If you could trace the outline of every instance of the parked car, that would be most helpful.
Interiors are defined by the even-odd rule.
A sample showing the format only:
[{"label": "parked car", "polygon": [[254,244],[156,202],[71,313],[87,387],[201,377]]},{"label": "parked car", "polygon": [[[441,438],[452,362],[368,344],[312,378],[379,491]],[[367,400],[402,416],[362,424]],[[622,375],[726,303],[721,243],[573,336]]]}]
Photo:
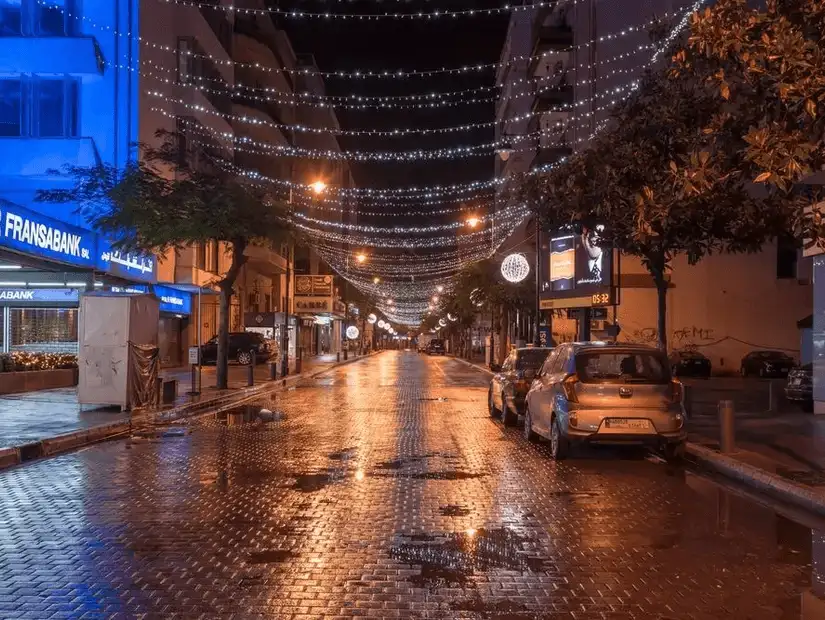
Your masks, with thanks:
[{"label": "parked car", "polygon": [[687,376],[694,377],[709,378],[711,374],[711,363],[709,359],[700,352],[683,350],[673,352],[670,357],[670,362],[671,372],[673,376],[683,377]]},{"label": "parked car", "polygon": [[[272,352],[270,346],[261,334],[252,332],[230,332],[228,340],[228,360],[234,360],[243,365],[248,365],[252,362],[253,352],[257,363],[266,362],[270,357]],[[217,350],[218,336],[215,336],[201,346],[201,364],[215,364],[217,360]]]},{"label": "parked car", "polygon": [[785,390],[785,395],[787,400],[797,403],[805,412],[813,412],[813,383],[812,379],[813,371],[813,365],[809,363],[802,366],[793,368],[788,374]]},{"label": "parked car", "polygon": [[445,348],[444,341],[439,339],[432,339],[428,345],[426,351],[428,355],[444,355],[446,351],[445,352]]},{"label": "parked car", "polygon": [[528,440],[535,440],[540,436],[550,440],[551,456],[557,460],[565,458],[573,445],[580,443],[628,444],[647,445],[661,449],[668,460],[680,458],[684,451],[686,436],[682,383],[672,378],[667,357],[660,350],[642,345],[591,343],[568,343],[558,347],[549,355],[528,392],[525,413],[524,433]]},{"label": "parked car", "polygon": [[492,367],[496,373],[491,381],[488,399],[488,406],[491,417],[501,416],[505,425],[513,425],[517,423],[519,416],[523,415],[525,399],[531,384],[552,348],[531,347],[527,348],[514,349],[500,367]]},{"label": "parked car", "polygon": [[743,377],[753,376],[766,377],[786,377],[795,364],[793,358],[780,351],[760,350],[750,352],[742,359],[741,363],[740,372]]}]

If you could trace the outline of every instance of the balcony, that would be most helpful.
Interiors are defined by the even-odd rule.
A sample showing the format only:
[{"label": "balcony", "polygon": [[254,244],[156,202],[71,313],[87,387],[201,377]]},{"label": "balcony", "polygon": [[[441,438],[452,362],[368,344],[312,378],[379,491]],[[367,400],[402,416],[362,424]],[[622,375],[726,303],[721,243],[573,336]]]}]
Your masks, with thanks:
[{"label": "balcony", "polygon": [[198,9],[221,45],[227,53],[231,56],[232,50],[232,44],[233,28],[232,24],[227,18],[227,12],[221,8],[212,8],[220,6],[220,0],[205,0],[198,5]]},{"label": "balcony", "polygon": [[533,168],[537,168],[556,163],[560,160],[573,154],[573,149],[562,140],[558,140],[554,143],[548,143],[545,145],[541,145],[537,148],[535,156],[532,163]]},{"label": "balcony", "polygon": [[94,37],[3,37],[0,41],[0,73],[68,74],[84,76],[99,76],[103,74],[104,59],[101,51]]},{"label": "balcony", "polygon": [[566,108],[573,105],[574,99],[574,91],[573,86],[565,79],[556,86],[550,87],[543,87],[536,90],[532,110],[533,114]]},{"label": "balcony", "polygon": [[251,245],[246,248],[244,253],[247,258],[247,264],[263,275],[270,275],[286,273],[287,265],[286,259],[272,249],[265,246],[255,245]]}]

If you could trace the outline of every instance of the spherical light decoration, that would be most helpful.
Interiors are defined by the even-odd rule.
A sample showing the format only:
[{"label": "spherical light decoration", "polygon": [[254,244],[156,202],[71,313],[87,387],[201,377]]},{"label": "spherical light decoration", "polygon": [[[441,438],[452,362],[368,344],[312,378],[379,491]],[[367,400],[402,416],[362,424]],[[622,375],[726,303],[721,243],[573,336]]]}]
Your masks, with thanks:
[{"label": "spherical light decoration", "polygon": [[457,317],[449,313],[448,312],[447,317],[449,321],[453,322],[457,321]]},{"label": "spherical light decoration", "polygon": [[447,323],[443,318],[439,320],[439,326],[444,327],[448,324]]},{"label": "spherical light decoration", "polygon": [[386,324],[385,321],[381,320],[379,320],[377,324],[378,327],[380,328],[384,328]]},{"label": "spherical light decoration", "polygon": [[377,320],[377,316],[373,313],[372,313],[368,315],[368,319],[367,319],[370,324],[375,324]]},{"label": "spherical light decoration", "polygon": [[523,281],[530,274],[530,267],[526,257],[522,254],[515,253],[509,255],[502,261],[501,268],[501,274],[508,282],[515,283]]},{"label": "spherical light decoration", "polygon": [[346,328],[346,335],[348,339],[353,340],[357,339],[359,335],[359,330],[356,326],[352,325]]}]

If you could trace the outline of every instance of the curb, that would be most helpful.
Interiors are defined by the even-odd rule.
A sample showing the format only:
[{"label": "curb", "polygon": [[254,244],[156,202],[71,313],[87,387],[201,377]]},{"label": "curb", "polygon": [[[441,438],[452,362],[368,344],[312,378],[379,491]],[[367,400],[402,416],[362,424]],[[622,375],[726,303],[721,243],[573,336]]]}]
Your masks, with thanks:
[{"label": "curb", "polygon": [[301,380],[315,377],[338,367],[366,359],[384,351],[382,350],[333,363],[329,366],[310,373],[293,375],[286,378],[273,381],[267,381],[256,386],[241,389],[210,399],[178,406],[165,411],[152,412],[136,410],[130,419],[99,425],[44,439],[23,445],[0,449],[0,471],[20,464],[74,450],[103,441],[115,439],[123,435],[131,434],[135,430],[149,425],[192,417],[206,410],[225,408],[268,393],[282,390]]},{"label": "curb", "polygon": [[713,471],[740,482],[747,486],[762,492],[774,498],[794,505],[821,516],[825,516],[825,496],[815,492],[809,488],[789,481],[779,476],[696,444],[688,443],[686,447],[687,454],[691,456],[699,466]]}]

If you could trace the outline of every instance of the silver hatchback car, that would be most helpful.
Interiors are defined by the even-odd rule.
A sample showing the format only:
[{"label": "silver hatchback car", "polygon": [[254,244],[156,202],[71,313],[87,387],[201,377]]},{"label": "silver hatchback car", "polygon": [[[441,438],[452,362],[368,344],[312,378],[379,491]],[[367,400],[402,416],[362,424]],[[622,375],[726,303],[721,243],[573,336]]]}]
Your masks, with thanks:
[{"label": "silver hatchback car", "polygon": [[567,343],[558,347],[548,357],[527,394],[524,431],[529,441],[541,436],[550,440],[552,457],[557,460],[565,459],[573,443],[642,444],[662,449],[669,460],[682,457],[686,437],[682,384],[671,376],[668,360],[660,350],[642,345],[594,343]]}]

